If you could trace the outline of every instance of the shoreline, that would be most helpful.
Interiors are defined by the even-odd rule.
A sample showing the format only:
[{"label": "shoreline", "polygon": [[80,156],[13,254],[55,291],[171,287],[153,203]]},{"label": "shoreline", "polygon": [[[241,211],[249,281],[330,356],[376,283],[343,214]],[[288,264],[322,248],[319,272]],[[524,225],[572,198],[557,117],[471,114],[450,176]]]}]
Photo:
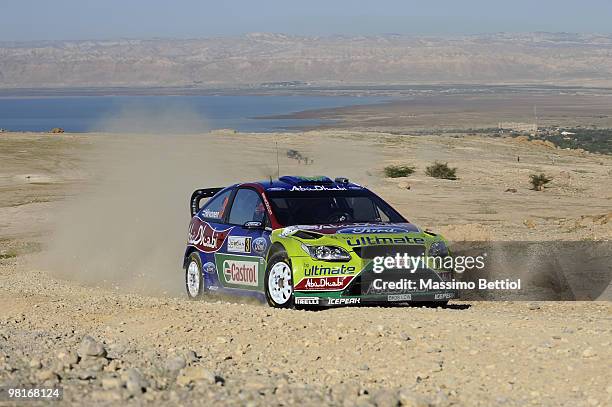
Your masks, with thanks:
[{"label": "shoreline", "polygon": [[517,91],[528,92],[551,91],[612,92],[612,86],[588,86],[553,84],[543,84],[539,83],[497,83],[487,84],[473,83],[389,84],[377,84],[325,85],[274,87],[255,85],[210,87],[188,86],[94,86],[70,87],[0,88],[0,98],[8,98],[31,97],[39,98],[48,97],[59,97],[144,96],[183,96],[254,95],[267,96],[284,95],[323,96],[354,96],[366,92],[361,96],[382,96],[411,94],[415,92],[424,92],[446,90],[455,90],[459,92],[472,93],[466,91],[473,91],[482,92],[482,90],[498,91]]},{"label": "shoreline", "polygon": [[[522,85],[487,86],[457,85],[423,85],[419,86],[344,87],[277,89],[249,88],[217,89],[185,88],[97,88],[8,90],[0,88],[0,100],[15,99],[134,97],[198,97],[224,96],[279,97],[349,97],[355,99],[355,104],[339,102],[336,106],[300,109],[303,105],[294,106],[296,110],[288,113],[266,114],[248,113],[248,106],[243,106],[245,116],[227,117],[210,117],[214,129],[235,129],[239,131],[261,131],[256,122],[262,124],[268,121],[295,121],[275,126],[273,123],[266,132],[296,132],[312,130],[330,130],[347,129],[397,133],[465,131],[476,131],[497,128],[501,122],[535,124],[539,127],[595,128],[604,129],[612,128],[612,88],[553,87]],[[207,112],[194,112],[196,116],[206,117]],[[301,120],[319,121],[317,123],[300,123]],[[70,127],[58,122],[56,127]],[[213,124],[216,119],[225,123]],[[142,102],[142,107],[147,108],[147,103]]]}]

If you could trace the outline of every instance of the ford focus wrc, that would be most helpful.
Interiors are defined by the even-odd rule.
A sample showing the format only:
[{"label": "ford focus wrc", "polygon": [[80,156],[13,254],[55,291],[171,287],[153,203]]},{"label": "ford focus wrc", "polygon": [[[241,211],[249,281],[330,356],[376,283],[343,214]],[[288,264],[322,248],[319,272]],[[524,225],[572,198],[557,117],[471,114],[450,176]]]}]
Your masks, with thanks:
[{"label": "ford focus wrc", "polygon": [[390,267],[381,272],[375,268],[376,259],[401,256],[443,258],[449,255],[446,242],[441,236],[423,230],[411,223],[379,197],[367,189],[344,178],[282,176],[277,180],[232,185],[224,188],[199,189],[192,194],[190,202],[192,219],[189,225],[188,241],[183,262],[187,295],[194,299],[214,292],[255,297],[275,307],[355,305],[360,304],[407,303],[416,301],[445,302],[458,296],[455,290],[438,289],[436,283],[452,280],[452,271],[427,262],[412,270]]}]

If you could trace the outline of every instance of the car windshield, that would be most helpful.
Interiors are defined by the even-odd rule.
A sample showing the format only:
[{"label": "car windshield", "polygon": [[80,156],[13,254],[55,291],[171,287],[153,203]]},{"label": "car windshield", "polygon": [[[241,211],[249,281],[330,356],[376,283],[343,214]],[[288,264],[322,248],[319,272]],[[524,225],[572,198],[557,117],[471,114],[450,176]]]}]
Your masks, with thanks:
[{"label": "car windshield", "polygon": [[277,219],[283,226],[346,223],[356,222],[361,223],[407,222],[400,214],[375,195],[367,191],[274,191],[268,193],[272,205]]}]

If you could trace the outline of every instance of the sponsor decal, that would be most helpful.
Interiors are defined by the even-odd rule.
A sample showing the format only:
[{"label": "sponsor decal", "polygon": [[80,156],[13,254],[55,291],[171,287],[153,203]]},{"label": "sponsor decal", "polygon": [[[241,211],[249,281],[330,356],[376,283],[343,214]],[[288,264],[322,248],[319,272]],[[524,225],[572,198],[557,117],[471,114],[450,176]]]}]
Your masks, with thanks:
[{"label": "sponsor decal", "polygon": [[435,294],[434,297],[435,300],[439,300],[450,299],[454,298],[454,294],[452,293],[441,293],[439,294]]},{"label": "sponsor decal", "polygon": [[208,253],[215,252],[219,250],[223,244],[232,228],[222,230],[218,230],[214,228],[209,224],[196,217],[194,217],[191,222],[189,227],[188,244],[194,246],[199,250]]},{"label": "sponsor decal", "polygon": [[300,305],[318,305],[319,303],[319,297],[296,297],[295,300],[295,304]]},{"label": "sponsor decal", "polygon": [[221,215],[219,211],[213,211],[208,209],[204,209],[201,213],[203,217],[208,218],[213,218],[217,219],[221,218]]},{"label": "sponsor decal", "polygon": [[331,182],[331,181],[328,177],[324,176],[294,176],[296,177],[291,177],[298,180],[305,181],[321,181],[323,182],[328,181],[326,182]]},{"label": "sponsor decal", "polygon": [[259,264],[258,262],[235,260],[227,259],[223,261],[223,275],[227,283],[252,286],[258,286]]},{"label": "sponsor decal", "polygon": [[413,227],[403,227],[383,226],[379,226],[371,225],[373,226],[354,227],[346,228],[338,230],[337,233],[352,234],[394,234],[401,233],[418,232],[418,229]]},{"label": "sponsor decal", "polygon": [[253,251],[259,254],[263,254],[266,252],[267,246],[267,240],[263,237],[259,237],[252,241],[252,247]]},{"label": "sponsor decal", "polygon": [[420,230],[415,226],[411,224],[400,224],[396,226],[392,225],[384,225],[373,223],[347,223],[343,224],[330,224],[308,225],[300,225],[290,226],[284,229],[292,228],[290,233],[282,237],[285,237],[298,230],[303,229],[301,230],[317,231],[321,233],[340,233],[351,234],[384,233],[402,233],[419,232]]},{"label": "sponsor decal", "polygon": [[214,263],[212,262],[206,262],[202,267],[203,271],[207,273],[216,273],[216,267]]},{"label": "sponsor decal", "polygon": [[292,235],[296,232],[300,230],[311,231],[315,231],[323,233],[335,233],[338,228],[338,225],[295,225],[284,228],[280,235],[282,237],[287,237]]},{"label": "sponsor decal", "polygon": [[354,276],[339,276],[335,277],[324,277],[312,278],[308,277],[304,278],[297,283],[294,287],[296,291],[320,290],[327,291],[338,291],[344,289],[350,282]]},{"label": "sponsor decal", "polygon": [[265,193],[262,193],[261,195],[265,206],[267,211],[270,217],[271,215],[272,217],[272,210],[268,200]]},{"label": "sponsor decal", "polygon": [[[446,272],[438,272],[438,276],[444,281],[451,281],[453,276],[452,272],[448,271]],[[434,265],[435,266],[436,266],[435,262]]]},{"label": "sponsor decal", "polygon": [[412,295],[410,294],[391,294],[393,295],[388,295],[387,298],[388,301],[411,301],[412,299]]},{"label": "sponsor decal", "polygon": [[283,229],[280,234],[280,237],[286,237],[290,236],[299,230],[299,227],[297,226],[290,226]]},{"label": "sponsor decal", "polygon": [[311,276],[323,276],[334,275],[353,274],[356,272],[356,268],[353,266],[346,266],[344,263],[340,266],[323,266],[319,265],[307,266],[304,270],[304,275],[308,277]]},{"label": "sponsor decal", "polygon": [[218,290],[218,286],[209,286],[208,289],[212,291],[216,291]]},{"label": "sponsor decal", "polygon": [[311,186],[293,186],[291,190],[292,191],[299,191],[303,192],[306,191],[346,191],[347,189],[348,188],[337,186],[330,187],[323,185],[313,185]]},{"label": "sponsor decal", "polygon": [[357,246],[387,245],[400,244],[424,244],[426,239],[419,237],[404,236],[398,237],[385,237],[377,236],[373,237],[369,236],[365,236],[352,239],[346,239],[346,243],[350,246],[354,247]]},{"label": "sponsor decal", "polygon": [[229,236],[227,244],[227,251],[237,253],[251,253],[251,237],[235,236]]},{"label": "sponsor decal", "polygon": [[293,226],[299,229],[310,230],[320,230],[330,228],[338,229],[336,228],[338,227],[330,224],[328,225],[321,224],[319,225],[301,225]]},{"label": "sponsor decal", "polygon": [[356,304],[360,304],[361,299],[359,298],[332,298],[328,299],[328,305],[343,305]]}]

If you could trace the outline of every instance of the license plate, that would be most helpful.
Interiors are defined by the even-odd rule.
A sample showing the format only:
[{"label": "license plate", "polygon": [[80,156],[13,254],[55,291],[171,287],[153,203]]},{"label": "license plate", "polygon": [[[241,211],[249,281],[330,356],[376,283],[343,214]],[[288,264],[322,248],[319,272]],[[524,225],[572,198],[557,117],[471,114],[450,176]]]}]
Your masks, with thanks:
[{"label": "license plate", "polygon": [[388,298],[387,296],[388,301],[411,301],[411,294],[395,294],[393,295],[388,295]]}]

